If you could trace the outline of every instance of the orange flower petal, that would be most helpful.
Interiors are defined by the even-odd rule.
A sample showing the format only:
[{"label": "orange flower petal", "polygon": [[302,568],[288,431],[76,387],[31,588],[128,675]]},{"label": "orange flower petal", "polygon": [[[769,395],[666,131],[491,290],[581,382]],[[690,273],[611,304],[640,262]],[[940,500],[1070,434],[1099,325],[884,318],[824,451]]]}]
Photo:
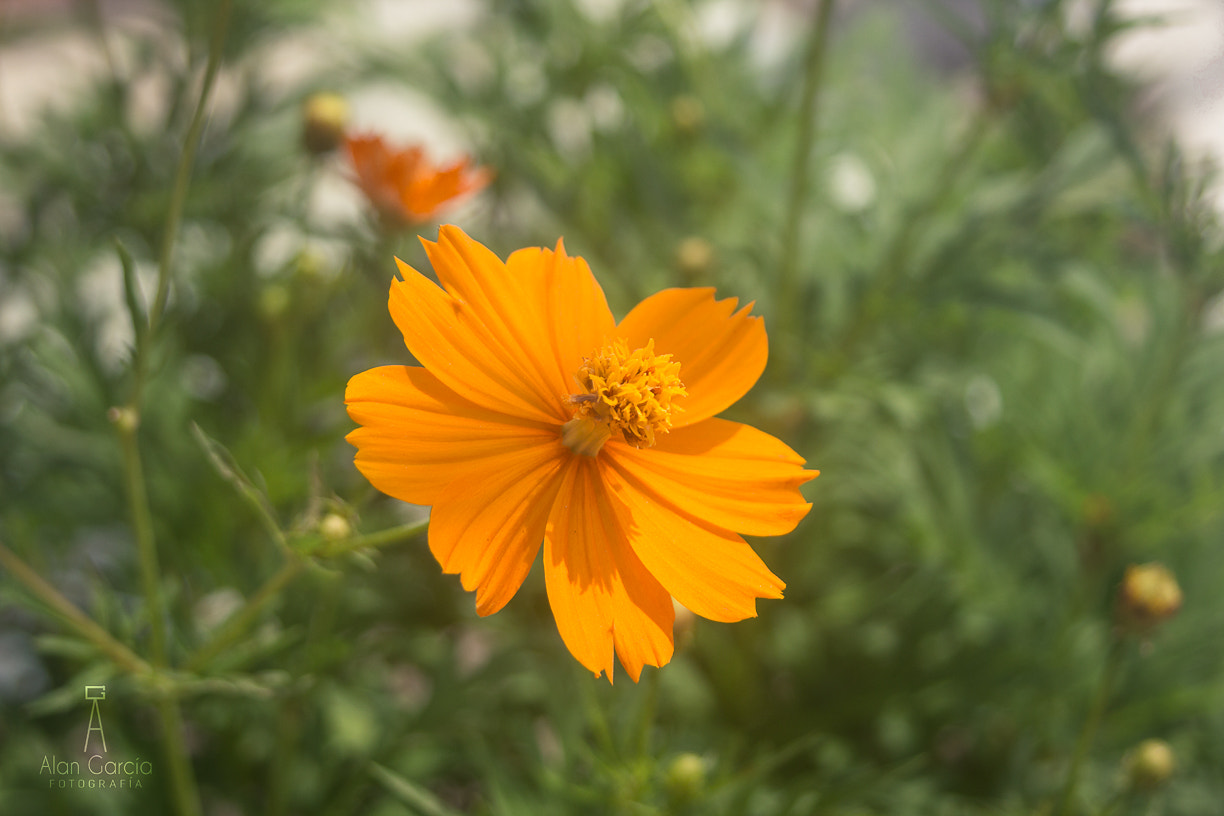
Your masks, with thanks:
[{"label": "orange flower petal", "polygon": [[390,309],[410,351],[446,385],[469,400],[490,409],[533,420],[562,424],[572,417],[566,399],[576,388],[573,378],[585,355],[595,351],[615,326],[603,293],[583,260],[566,256],[560,241],[556,253],[546,250],[521,250],[512,255],[508,265],[455,226],[442,226],[438,243],[422,241],[444,290],[413,269],[397,259],[404,280],[392,283]]},{"label": "orange flower petal", "polygon": [[495,254],[453,225],[440,227],[438,242],[421,241],[439,281],[454,301],[462,305],[470,321],[479,324],[487,332],[490,343],[485,353],[499,357],[518,374],[523,385],[530,390],[534,401],[561,422],[568,421],[569,413],[564,406],[564,392],[550,381],[552,350],[542,319],[543,295],[528,277],[511,271]]},{"label": "orange flower petal", "polygon": [[680,365],[680,375],[689,396],[677,398],[673,404],[684,409],[672,415],[673,428],[690,425],[717,414],[741,398],[755,383],[765,368],[768,352],[768,344],[762,318],[750,316],[752,303],[735,312],[738,300],[733,297],[716,302],[713,288],[672,288],[657,293],[640,302],[617,326],[616,333],[627,340],[631,348],[644,346],[653,337],[656,354],[670,353]]},{"label": "orange flower petal", "polygon": [[709,419],[659,436],[655,448],[637,449],[625,444],[609,444],[605,449],[614,466],[675,506],[691,519],[728,530],[760,537],[789,533],[811,508],[797,488],[817,475],[818,471],[803,470],[804,460],[778,439],[747,425],[719,419]]},{"label": "orange flower petal", "polygon": [[475,320],[487,328],[502,356],[517,365],[539,401],[554,410],[558,422],[568,421],[571,413],[564,398],[575,389],[574,375],[586,354],[590,354],[615,327],[602,291],[584,261],[567,257],[560,241],[555,252],[537,248],[515,252],[504,265],[494,254],[453,225],[442,226],[437,243],[423,242],[437,276],[447,292],[470,309]]},{"label": "orange flower petal", "polygon": [[492,173],[484,168],[474,167],[468,159],[464,158],[432,173],[418,173],[401,191],[401,204],[413,220],[422,221],[430,219],[449,202],[486,186],[492,178]]},{"label": "orange flower petal", "polygon": [[433,505],[450,482],[483,472],[491,460],[522,449],[556,441],[556,429],[484,409],[460,397],[422,367],[386,366],[365,371],[350,379],[345,396],[351,418],[362,426],[351,432],[346,439],[358,448],[356,466],[377,489],[402,500],[421,505]]},{"label": "orange flower petal", "polygon": [[597,352],[615,332],[615,322],[603,292],[584,259],[567,255],[563,243],[559,240],[555,251],[538,248],[520,249],[509,256],[505,265],[511,276],[524,280],[528,289],[537,295],[541,310],[539,318],[548,335],[548,347],[555,354],[549,368],[560,393],[569,394],[575,391],[577,385],[574,378],[585,357]]},{"label": "orange flower petal", "polygon": [[523,361],[514,357],[514,350],[503,347],[480,318],[479,312],[442,289],[413,269],[397,259],[403,280],[394,281],[390,290],[389,308],[408,348],[418,360],[449,388],[470,401],[488,409],[535,421],[557,423],[566,421],[561,394],[550,400],[544,399]]},{"label": "orange flower petal", "polygon": [[632,474],[623,473],[610,463],[601,467],[601,474],[612,499],[611,503],[622,528],[626,531],[633,550],[646,568],[678,602],[696,614],[717,621],[735,621],[756,615],[755,598],[781,598],[785,584],[771,572],[740,536],[694,521],[677,512],[677,508]]},{"label": "orange flower petal", "polygon": [[614,515],[593,459],[572,457],[549,519],[544,546],[544,567],[548,597],[563,641],[576,659],[595,674],[605,673],[612,682],[614,652],[635,683],[644,665],[664,666],[673,654],[672,627],[675,613],[669,593],[650,575],[630,547]]},{"label": "orange flower petal", "polygon": [[456,480],[449,485],[435,504],[431,513],[428,536],[430,548],[446,573],[459,573],[464,589],[477,591],[476,610],[482,616],[498,612],[517,591],[530,569],[540,548],[549,514],[562,479],[563,450],[555,436],[551,443],[528,447],[488,462],[478,478]]},{"label": "orange flower petal", "polygon": [[385,217],[402,224],[428,220],[451,201],[485,186],[493,176],[487,169],[475,167],[466,156],[444,167],[433,167],[426,158],[422,147],[393,148],[377,135],[347,136],[345,143],[356,176],[355,181],[372,205]]}]

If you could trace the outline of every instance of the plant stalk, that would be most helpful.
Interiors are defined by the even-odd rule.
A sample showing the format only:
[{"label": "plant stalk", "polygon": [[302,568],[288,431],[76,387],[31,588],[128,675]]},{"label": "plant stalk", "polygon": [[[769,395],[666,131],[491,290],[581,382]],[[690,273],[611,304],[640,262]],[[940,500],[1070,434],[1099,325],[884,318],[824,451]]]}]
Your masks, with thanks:
[{"label": "plant stalk", "polygon": [[401,542],[424,532],[428,529],[429,521],[427,520],[409,523],[368,534],[343,539],[323,545],[317,552],[319,556],[329,558],[337,557],[357,550],[382,547]]},{"label": "plant stalk", "polygon": [[270,601],[277,597],[301,571],[305,564],[303,560],[296,557],[285,562],[279,571],[272,576],[239,611],[230,617],[221,627],[217,634],[195,652],[187,661],[185,666],[188,671],[197,672],[206,666],[212,659],[235,643],[249,628]]},{"label": "plant stalk", "polygon": [[[789,194],[784,219],[781,243],[781,259],[778,282],[778,313],[784,334],[793,338],[799,331],[800,310],[797,297],[800,244],[800,228],[804,206],[808,193],[812,148],[818,125],[818,101],[823,77],[831,15],[836,0],[822,0],[814,18],[805,63],[798,119],[798,130],[792,165]],[[783,342],[777,345],[784,356],[795,342]],[[783,358],[781,370],[784,374],[789,371],[792,361]]]},{"label": "plant stalk", "polygon": [[184,737],[184,726],[177,698],[171,694],[158,699],[157,704],[158,711],[165,737],[166,756],[170,766],[171,784],[176,810],[180,816],[200,816],[202,812],[193,770],[187,752]]},{"label": "plant stalk", "polygon": [[[300,556],[294,555],[255,593],[242,609],[229,618],[214,637],[196,651],[186,662],[187,670],[195,672],[204,668],[212,659],[231,646],[246,632],[266,606],[282,592],[301,572],[308,562]],[[366,535],[356,536],[325,544],[311,553],[323,557],[337,557],[361,549],[380,547],[395,543],[420,534],[428,528],[428,520],[393,527]]]},{"label": "plant stalk", "polygon": [[160,589],[160,572],[154,537],[152,518],[136,433],[137,420],[132,413],[117,420],[123,456],[124,482],[129,502],[129,510],[136,542],[141,575],[142,588],[148,610],[151,638],[151,662],[158,668],[166,666],[166,636],[163,604]]},{"label": "plant stalk", "polygon": [[1102,720],[1112,686],[1120,665],[1123,650],[1121,638],[1115,638],[1109,648],[1097,687],[1094,694],[1089,711],[1079,735],[1057,807],[1053,810],[1054,816],[1067,816],[1078,781],[1081,770]]},{"label": "plant stalk", "polygon": [[[148,314],[147,331],[136,333],[139,340],[135,353],[133,387],[127,409],[118,413],[116,424],[120,434],[126,487],[139,556],[143,589],[151,627],[151,645],[154,679],[166,665],[165,611],[160,591],[160,572],[147,487],[143,472],[137,435],[151,347],[168,299],[174,249],[195,157],[212,88],[219,69],[232,0],[220,0],[199,97],[183,145],[168,206],[159,258],[157,291]],[[202,810],[194,774],[184,741],[182,716],[177,697],[172,693],[159,699],[157,705],[171,776],[171,785],[176,809],[180,816],[199,816]]]},{"label": "plant stalk", "polygon": [[183,150],[177,169],[168,206],[158,265],[158,278],[156,294],[149,315],[149,326],[151,334],[159,322],[168,300],[170,276],[173,258],[173,252],[196,152],[204,122],[207,105],[219,67],[232,4],[232,0],[220,0],[200,94],[184,142]]},{"label": "plant stalk", "polygon": [[119,667],[134,675],[148,675],[152,667],[109,633],[71,602],[7,547],[0,543],[0,563],[34,595],[53,610],[61,619],[92,643]]}]

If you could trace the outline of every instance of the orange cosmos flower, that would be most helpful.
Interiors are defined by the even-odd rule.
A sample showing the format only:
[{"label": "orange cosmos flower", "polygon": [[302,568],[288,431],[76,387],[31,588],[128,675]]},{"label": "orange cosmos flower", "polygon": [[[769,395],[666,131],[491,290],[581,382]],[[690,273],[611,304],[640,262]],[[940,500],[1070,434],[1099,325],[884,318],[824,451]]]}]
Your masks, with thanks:
[{"label": "orange cosmos flower", "polygon": [[748,391],[764,370],[768,346],[762,320],[736,308],[736,299],[715,300],[713,289],[667,289],[644,300],[617,324],[585,260],[568,257],[560,240],[555,251],[531,247],[514,252],[505,263],[455,226],[443,226],[437,243],[422,241],[442,287],[397,259],[402,277],[391,285],[389,309],[411,352],[423,366],[384,366],[353,376],[345,394],[350,415],[361,426],[349,435],[360,471],[381,491],[408,502],[432,506],[428,545],[446,573],[458,573],[482,616],[499,611],[518,590],[543,543],[546,590],[562,639],[585,668],[612,679],[614,652],[635,682],[646,664],[662,667],[672,656],[673,598],[698,615],[722,622],[754,617],[756,598],[780,598],[784,586],[737,533],[761,536],[788,533],[810,509],[797,488],[816,475],[788,445],[749,426],[714,417]]},{"label": "orange cosmos flower", "polygon": [[378,135],[346,136],[345,145],[356,174],[356,182],[380,216],[394,224],[403,225],[427,221],[453,200],[484,187],[492,177],[487,169],[474,167],[468,158],[464,157],[444,167],[433,167],[427,160],[421,147],[413,146],[400,150],[391,148]]}]

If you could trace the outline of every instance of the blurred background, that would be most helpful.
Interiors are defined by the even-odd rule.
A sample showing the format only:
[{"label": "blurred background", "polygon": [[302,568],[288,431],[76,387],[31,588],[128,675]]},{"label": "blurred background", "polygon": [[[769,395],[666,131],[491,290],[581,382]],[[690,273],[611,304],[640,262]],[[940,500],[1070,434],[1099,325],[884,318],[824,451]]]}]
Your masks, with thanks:
[{"label": "blurred background", "polygon": [[[264,2],[4,0],[0,4],[0,717],[0,809],[6,814],[831,814],[1212,814],[1224,799],[1224,270],[1216,158],[1224,149],[1224,8],[1209,0],[824,0],[268,0]],[[792,536],[751,542],[787,586],[785,600],[758,603],[760,618],[732,625],[679,617],[672,664],[611,685],[580,668],[559,640],[537,568],[508,608],[485,620],[412,530],[427,512],[377,494],[354,469],[342,394],[349,376],[378,364],[412,362],[385,308],[394,254],[427,271],[418,241],[450,221],[500,254],[557,241],[588,260],[618,316],[661,287],[703,285],[756,304],[771,336],[771,364],[757,387],[726,415],[780,436],[823,474],[803,489],[815,508]],[[373,208],[340,141],[346,131],[420,147],[442,164],[467,156],[496,175],[428,221],[398,222]],[[56,762],[81,760],[92,717],[82,686],[106,684],[101,710],[110,759],[137,762],[124,787],[89,787],[90,771],[55,773]],[[191,184],[175,193],[186,143]],[[154,571],[141,542],[156,541]],[[1156,561],[1170,571],[1126,571]]]}]

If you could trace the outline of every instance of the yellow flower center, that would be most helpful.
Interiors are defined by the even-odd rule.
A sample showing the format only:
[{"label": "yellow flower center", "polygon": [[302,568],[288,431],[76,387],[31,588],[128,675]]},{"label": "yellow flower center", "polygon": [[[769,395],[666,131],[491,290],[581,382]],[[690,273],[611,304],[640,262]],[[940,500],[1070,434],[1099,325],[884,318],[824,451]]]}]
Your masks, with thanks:
[{"label": "yellow flower center", "polygon": [[657,433],[667,433],[671,426],[671,412],[684,409],[672,405],[672,399],[688,394],[678,376],[680,364],[671,360],[671,354],[655,355],[652,338],[644,347],[630,351],[625,340],[619,339],[606,345],[596,354],[586,359],[574,377],[583,391],[568,398],[574,409],[574,418],[562,426],[562,442],[579,455],[595,456],[615,430],[620,432],[627,443],[637,448],[654,446]]}]

